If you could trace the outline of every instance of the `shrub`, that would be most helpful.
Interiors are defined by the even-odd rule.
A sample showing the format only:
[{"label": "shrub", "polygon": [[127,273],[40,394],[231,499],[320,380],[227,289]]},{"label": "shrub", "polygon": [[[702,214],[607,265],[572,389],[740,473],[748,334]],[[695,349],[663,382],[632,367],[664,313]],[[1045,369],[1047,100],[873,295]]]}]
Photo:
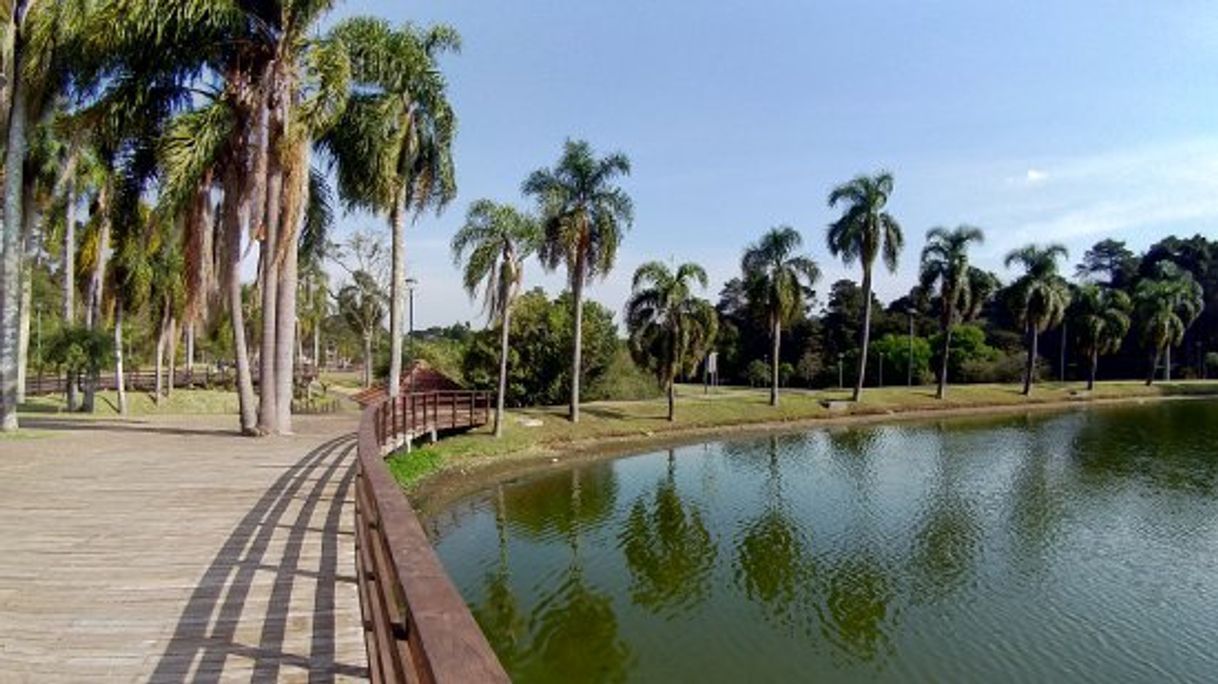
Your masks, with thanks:
[{"label": "shrub", "polygon": [[[1022,381],[1026,360],[1026,355],[1017,352],[997,353],[991,358],[974,359],[963,362],[960,369],[961,381],[968,383],[1014,383]],[[1044,364],[1043,360],[1037,366],[1035,379],[1039,380],[1043,373]]]}]

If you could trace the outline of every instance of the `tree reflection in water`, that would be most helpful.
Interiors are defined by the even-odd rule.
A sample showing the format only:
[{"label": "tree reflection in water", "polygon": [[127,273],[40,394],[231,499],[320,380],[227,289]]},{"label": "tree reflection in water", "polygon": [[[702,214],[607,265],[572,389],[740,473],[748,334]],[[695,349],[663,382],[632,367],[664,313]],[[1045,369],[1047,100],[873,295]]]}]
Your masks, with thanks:
[{"label": "tree reflection in water", "polygon": [[974,504],[962,491],[958,478],[962,460],[970,453],[959,435],[939,430],[937,434],[936,465],[934,481],[914,533],[910,564],[913,588],[911,599],[919,603],[931,603],[945,599],[963,586],[975,571],[981,543],[981,533]]},{"label": "tree reflection in water", "polygon": [[702,513],[696,506],[686,505],[678,491],[675,476],[676,465],[674,451],[669,449],[666,477],[657,484],[651,506],[642,495],[636,499],[625,520],[619,539],[632,578],[631,597],[634,603],[657,613],[686,611],[704,600],[709,590],[710,573],[715,563],[717,547],[703,520]]}]

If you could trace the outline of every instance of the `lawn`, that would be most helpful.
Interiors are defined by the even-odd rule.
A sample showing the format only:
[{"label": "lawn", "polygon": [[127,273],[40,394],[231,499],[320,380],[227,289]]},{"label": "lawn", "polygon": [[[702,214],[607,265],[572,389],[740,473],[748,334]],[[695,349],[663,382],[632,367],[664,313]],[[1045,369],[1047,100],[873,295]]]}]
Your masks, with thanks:
[{"label": "lawn", "polygon": [[430,475],[452,468],[481,465],[491,461],[554,454],[566,448],[588,448],[607,441],[627,441],[734,427],[920,411],[984,407],[1023,406],[1053,403],[1169,396],[1218,395],[1218,381],[1180,381],[1146,387],[1143,382],[1100,382],[1088,396],[1080,383],[1039,383],[1028,398],[1023,396],[1018,385],[975,385],[950,387],[945,401],[936,400],[933,387],[867,388],[860,403],[832,411],[821,402],[849,399],[849,390],[784,390],[778,407],[768,406],[768,390],[732,387],[717,388],[707,395],[701,386],[687,385],[679,388],[675,423],[666,421],[666,403],[661,399],[654,400],[588,403],[582,406],[580,424],[567,422],[565,406],[508,411],[503,438],[494,439],[488,427],[421,446],[409,454],[400,452],[389,459],[390,468],[401,485],[411,490]]},{"label": "lawn", "polygon": [[[152,415],[181,415],[186,414],[201,415],[236,414],[238,410],[238,401],[236,393],[230,391],[197,389],[177,389],[158,406],[151,393],[140,391],[127,391],[129,415],[135,416]],[[52,414],[65,412],[67,408],[62,394],[31,397],[19,407],[19,414]],[[107,418],[118,415],[117,393],[113,391],[102,391],[97,393],[94,413],[77,415]]]}]

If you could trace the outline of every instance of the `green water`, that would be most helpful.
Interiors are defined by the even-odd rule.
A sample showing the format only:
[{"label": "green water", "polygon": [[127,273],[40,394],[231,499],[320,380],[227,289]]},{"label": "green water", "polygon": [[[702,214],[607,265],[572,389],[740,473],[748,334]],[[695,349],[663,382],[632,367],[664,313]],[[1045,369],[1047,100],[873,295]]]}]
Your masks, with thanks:
[{"label": "green water", "polygon": [[438,552],[509,672],[517,682],[1006,681],[1218,681],[1218,402],[1191,401],[1056,414],[834,430],[701,444],[616,460],[504,484],[452,507],[430,521]]}]

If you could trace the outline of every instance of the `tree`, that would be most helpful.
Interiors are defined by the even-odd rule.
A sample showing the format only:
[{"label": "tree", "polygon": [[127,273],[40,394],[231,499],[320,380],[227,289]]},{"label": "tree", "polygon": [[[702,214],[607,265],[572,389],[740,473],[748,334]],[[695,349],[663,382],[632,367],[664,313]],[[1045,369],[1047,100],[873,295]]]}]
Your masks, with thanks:
[{"label": "tree", "polygon": [[683,263],[673,271],[661,262],[653,261],[642,265],[633,273],[632,294],[626,305],[626,326],[630,335],[630,349],[637,363],[651,370],[666,392],[668,405],[667,419],[671,422],[675,420],[675,382],[678,375],[693,372],[701,360],[713,346],[717,331],[717,314],[709,302],[693,295],[692,287],[695,283],[704,289],[709,282],[703,267],[693,263]]},{"label": "tree", "polygon": [[1038,351],[1039,334],[1060,324],[1070,303],[1070,293],[1068,284],[1058,273],[1058,260],[1069,257],[1065,247],[1054,243],[1043,247],[1031,244],[1009,253],[1004,260],[1008,268],[1018,263],[1024,270],[1024,274],[1012,286],[1012,311],[1025,330],[1028,338],[1027,360],[1025,366],[1023,395],[1029,395],[1034,377]]},{"label": "tree", "polygon": [[1127,288],[1136,276],[1138,265],[1138,259],[1126,246],[1126,242],[1110,239],[1106,239],[1097,243],[1085,252],[1082,261],[1076,268],[1076,275],[1080,280],[1093,281],[1111,288]]},{"label": "tree", "polygon": [[468,210],[465,223],[452,238],[451,248],[454,260],[458,265],[464,260],[463,284],[472,298],[480,286],[484,288],[483,300],[492,325],[497,323],[501,329],[497,399],[494,434],[497,438],[502,436],[504,405],[507,388],[507,372],[511,311],[523,279],[523,261],[537,249],[541,236],[540,226],[535,218],[510,206],[483,199],[473,203]]},{"label": "tree", "polygon": [[522,188],[525,195],[533,197],[538,202],[544,233],[539,255],[543,264],[549,271],[565,265],[573,300],[574,329],[571,368],[570,419],[574,424],[579,421],[584,288],[589,281],[607,275],[614,265],[618,246],[633,220],[633,205],[629,196],[616,182],[618,178],[631,174],[630,160],[620,152],[597,158],[588,142],[568,140],[555,168],[535,170],[525,181]]},{"label": "tree", "polygon": [[1080,288],[1074,301],[1071,320],[1079,342],[1079,347],[1089,360],[1088,391],[1094,388],[1100,356],[1117,352],[1131,325],[1130,313],[1132,304],[1128,295],[1121,290],[1088,283]]},{"label": "tree", "polygon": [[853,401],[860,399],[865,378],[866,364],[870,334],[873,266],[876,258],[882,254],[884,262],[890,272],[895,272],[903,243],[903,234],[900,225],[885,209],[893,188],[893,176],[887,172],[880,172],[872,176],[862,175],[832,189],[828,197],[828,203],[831,208],[844,204],[842,216],[830,225],[827,234],[829,251],[848,266],[857,261],[862,265],[864,306],[857,380],[854,388]]},{"label": "tree", "polygon": [[927,292],[938,283],[940,295],[940,326],[943,339],[942,343],[937,393],[937,398],[944,399],[946,391],[952,329],[963,313],[972,309],[972,294],[968,257],[968,249],[971,244],[984,242],[984,235],[981,229],[966,224],[950,230],[940,227],[931,229],[927,234],[927,243],[922,252],[921,263],[920,284]]},{"label": "tree", "polygon": [[368,272],[358,271],[352,275],[353,282],[340,289],[336,298],[337,308],[349,327],[361,337],[363,344],[363,383],[365,387],[371,386],[373,362],[372,344],[375,333],[382,323],[385,313],[385,296],[378,284]]},{"label": "tree", "polygon": [[1162,262],[1157,267],[1157,278],[1142,280],[1136,289],[1137,310],[1144,341],[1152,350],[1151,364],[1146,382],[1148,387],[1153,383],[1156,370],[1164,354],[1168,355],[1163,379],[1171,381],[1170,352],[1172,347],[1181,344],[1186,330],[1197,320],[1204,308],[1203,290],[1190,273],[1181,269],[1170,262]]},{"label": "tree", "polygon": [[339,190],[348,205],[386,214],[392,230],[390,305],[390,365],[387,389],[391,398],[400,392],[402,338],[406,291],[405,256],[405,219],[412,211],[416,217],[429,209],[441,210],[457,195],[451,149],[456,129],[456,117],[447,98],[447,85],[437,63],[439,55],[460,49],[459,34],[444,24],[423,30],[409,25],[396,29],[381,19],[357,18],[342,22],[334,31],[334,36],[348,47],[356,91],[351,97],[341,120],[322,140],[335,158]]},{"label": "tree", "polygon": [[811,288],[820,278],[819,266],[809,257],[795,253],[802,245],[802,236],[791,226],[778,226],[765,233],[760,240],[745,250],[741,264],[747,294],[751,307],[765,315],[771,336],[771,375],[770,406],[778,406],[780,381],[779,374],[782,326],[804,311],[812,295]]}]

